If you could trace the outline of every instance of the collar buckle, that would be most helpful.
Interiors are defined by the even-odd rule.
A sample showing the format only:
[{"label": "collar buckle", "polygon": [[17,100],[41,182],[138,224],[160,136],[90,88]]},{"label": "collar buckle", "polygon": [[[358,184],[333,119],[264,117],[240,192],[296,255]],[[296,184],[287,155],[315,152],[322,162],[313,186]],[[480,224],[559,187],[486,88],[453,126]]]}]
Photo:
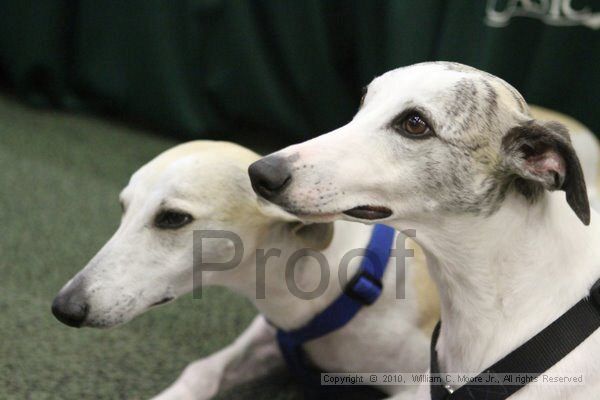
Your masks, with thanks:
[{"label": "collar buckle", "polygon": [[383,289],[382,281],[365,270],[361,268],[361,270],[349,281],[344,290],[344,294],[353,299],[367,306],[373,304],[379,297]]}]

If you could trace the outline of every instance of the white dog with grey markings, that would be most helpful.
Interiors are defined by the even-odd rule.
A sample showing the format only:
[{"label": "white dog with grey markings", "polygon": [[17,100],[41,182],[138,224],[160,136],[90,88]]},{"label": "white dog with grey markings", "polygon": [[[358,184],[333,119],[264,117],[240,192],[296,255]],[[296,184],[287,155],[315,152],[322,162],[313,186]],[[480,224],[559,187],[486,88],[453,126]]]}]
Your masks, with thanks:
[{"label": "white dog with grey markings", "polygon": [[[242,335],[231,345],[188,366],[178,380],[156,399],[207,399],[228,388],[268,374],[284,366],[271,323],[286,330],[302,326],[342,293],[337,271],[342,258],[349,250],[364,248],[369,241],[372,227],[346,222],[305,225],[271,205],[260,205],[248,179],[246,168],[260,156],[240,146],[223,142],[198,141],[180,145],[163,153],[136,172],[120,195],[123,211],[121,223],[114,235],[82,271],[66,284],[53,302],[53,311],[59,320],[71,326],[110,327],[124,323],[154,307],[193,290],[193,231],[198,230],[224,230],[238,234],[246,248],[240,264],[231,270],[202,272],[202,284],[225,286],[245,296],[255,304],[260,313]],[[396,260],[391,259],[384,278],[384,290],[377,302],[361,311],[344,327],[326,336],[307,343],[305,350],[312,361],[321,370],[339,372],[404,372],[426,371],[429,337],[439,314],[433,286],[423,275],[428,274],[424,268],[406,268],[406,274],[395,272]],[[285,279],[286,263],[293,252],[306,247],[322,251],[330,266],[329,281],[323,294],[311,300],[304,300],[291,293]],[[295,265],[295,282],[302,291],[313,291],[319,284],[322,274],[318,263],[312,257],[302,257]],[[229,240],[210,239],[203,242],[203,256],[206,261],[224,262],[232,259],[234,248]],[[265,270],[265,298],[257,298],[257,257],[258,249],[281,249],[281,255],[269,257]],[[386,393],[413,393],[417,388],[408,386],[381,386]],[[405,299],[396,299],[396,276],[406,288]],[[361,260],[359,256],[349,265],[348,276],[352,276]]]},{"label": "white dog with grey markings", "polygon": [[[313,140],[284,149],[253,164],[249,170],[254,189],[263,197],[305,220],[324,222],[342,219],[353,221],[385,223],[399,229],[416,228],[416,240],[424,250],[430,274],[440,292],[442,328],[436,348],[441,372],[480,372],[525,342],[589,293],[590,288],[600,277],[600,221],[597,213],[590,211],[583,174],[564,125],[533,119],[523,98],[512,86],[492,75],[455,63],[420,63],[386,73],[369,83],[361,108],[349,124]],[[600,393],[600,329],[546,372],[559,375],[579,373],[586,377],[583,385],[526,385],[510,399],[593,399]],[[420,387],[418,399],[429,399],[429,384]]]},{"label": "white dog with grey markings", "polygon": [[[275,340],[273,327],[266,322],[265,317],[280,327],[288,329],[302,325],[330,303],[342,291],[336,278],[340,259],[349,249],[365,247],[372,229],[356,223],[336,222],[332,233],[330,224],[302,225],[294,218],[258,204],[247,180],[246,168],[260,156],[239,146],[222,142],[190,142],[167,151],[136,172],[121,195],[123,218],[116,233],[87,266],[60,291],[52,309],[60,320],[72,326],[108,327],[124,323],[164,301],[173,299],[192,290],[192,231],[200,229],[229,230],[243,237],[246,253],[239,267],[229,271],[204,273],[203,284],[223,285],[241,293],[253,301],[261,312],[250,326],[233,344],[218,352],[189,365],[179,379],[157,399],[208,399],[221,391],[263,376],[284,366]],[[374,306],[368,307],[343,329],[308,344],[306,349],[315,364],[325,371],[421,371],[427,368],[429,335],[439,315],[437,293],[424,268],[411,266],[414,261],[423,265],[422,257],[409,261],[405,274],[406,300],[395,300],[395,273],[391,264],[385,277],[384,293]],[[291,253],[307,246],[325,250],[331,269],[331,281],[325,294],[311,301],[304,301],[293,296],[284,284],[284,263]],[[584,160],[584,171],[594,177],[599,158],[597,145],[589,132],[575,122],[560,116],[572,129],[583,134],[575,136],[575,144]],[[281,256],[268,261],[265,299],[256,299],[256,248],[278,248],[284,250]],[[321,273],[308,257],[298,263],[298,284],[307,290],[314,288]],[[231,256],[230,242],[213,241],[203,249],[218,260],[229,260]],[[383,387],[389,393],[405,390],[410,394],[411,387]]]}]

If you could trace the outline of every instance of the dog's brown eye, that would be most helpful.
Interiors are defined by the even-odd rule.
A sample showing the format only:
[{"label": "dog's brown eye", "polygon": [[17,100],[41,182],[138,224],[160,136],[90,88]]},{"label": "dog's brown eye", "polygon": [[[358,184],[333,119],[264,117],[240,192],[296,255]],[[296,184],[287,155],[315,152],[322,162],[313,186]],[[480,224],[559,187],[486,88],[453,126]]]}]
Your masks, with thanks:
[{"label": "dog's brown eye", "polygon": [[157,228],[164,229],[177,229],[182,227],[192,222],[193,218],[191,215],[183,212],[171,210],[165,210],[167,211],[162,211],[156,216],[154,224]]},{"label": "dog's brown eye", "polygon": [[419,136],[427,134],[431,131],[428,125],[419,114],[414,113],[409,115],[402,121],[402,127],[407,133],[412,135]]}]

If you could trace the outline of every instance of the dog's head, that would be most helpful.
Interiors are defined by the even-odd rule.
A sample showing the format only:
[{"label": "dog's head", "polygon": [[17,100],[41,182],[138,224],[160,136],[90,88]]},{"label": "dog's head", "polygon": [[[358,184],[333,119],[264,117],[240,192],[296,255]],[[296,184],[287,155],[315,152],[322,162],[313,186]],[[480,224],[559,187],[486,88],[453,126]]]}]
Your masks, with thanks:
[{"label": "dog's head", "polygon": [[330,220],[340,218],[365,221],[419,220],[435,213],[490,215],[499,208],[507,193],[513,189],[534,202],[544,190],[565,190],[570,205],[585,224],[589,223],[589,208],[582,171],[565,128],[559,124],[532,120],[526,102],[514,88],[499,78],[467,66],[454,63],[436,62],[419,64],[391,71],[373,80],[366,89],[357,114],[347,125],[310,141],[289,147],[253,163],[249,169],[253,187],[258,194],[289,212],[309,220]]},{"label": "dog's head", "polygon": [[[160,155],[137,171],[120,195],[123,214],[120,225],[113,236],[83,270],[67,283],[54,300],[53,311],[59,320],[73,326],[110,327],[129,320],[152,307],[169,301],[193,289],[193,232],[197,230],[227,231],[238,235],[245,249],[243,259],[251,257],[258,241],[273,223],[282,223],[299,232],[295,218],[259,205],[248,180],[246,170],[259,156],[248,150],[230,143],[201,141],[178,146]],[[235,246],[230,239],[209,238],[202,241],[202,259],[208,263],[224,263],[234,258]],[[225,284],[234,279],[240,269],[234,269],[203,274],[202,284]]]}]

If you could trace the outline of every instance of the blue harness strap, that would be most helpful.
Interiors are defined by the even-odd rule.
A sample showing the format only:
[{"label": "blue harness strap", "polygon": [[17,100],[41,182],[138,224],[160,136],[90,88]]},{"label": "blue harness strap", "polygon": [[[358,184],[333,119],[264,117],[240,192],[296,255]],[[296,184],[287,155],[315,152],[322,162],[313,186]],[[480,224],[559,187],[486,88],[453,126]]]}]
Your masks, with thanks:
[{"label": "blue harness strap", "polygon": [[349,281],[341,295],[329,306],[305,325],[292,331],[277,330],[277,338],[280,349],[291,373],[306,387],[321,388],[319,375],[308,361],[302,347],[304,343],[326,335],[344,326],[366,305],[372,305],[379,297],[383,289],[381,281],[387,266],[395,234],[394,229],[380,224],[375,226],[369,243],[363,255],[363,259],[356,275]]}]

